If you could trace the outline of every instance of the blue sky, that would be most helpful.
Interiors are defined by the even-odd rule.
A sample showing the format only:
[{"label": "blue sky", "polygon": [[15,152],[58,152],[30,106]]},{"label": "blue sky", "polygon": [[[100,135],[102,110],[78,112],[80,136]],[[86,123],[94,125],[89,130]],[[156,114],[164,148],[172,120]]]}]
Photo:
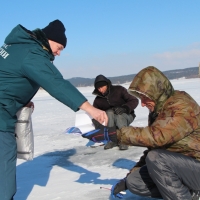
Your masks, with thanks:
[{"label": "blue sky", "polygon": [[68,40],[68,44],[60,56],[56,58],[54,63],[61,72],[65,78],[80,77],[93,78],[100,74],[110,77],[132,74],[139,72],[143,68],[152,65],[158,68],[162,71],[174,69],[179,69],[199,66],[200,58],[200,35],[199,16],[200,0],[98,0],[58,0],[60,1],[46,0],[42,1],[37,0],[33,1],[17,0],[13,1],[1,1],[1,12],[0,41],[2,45],[7,34],[18,24],[21,24],[30,30],[37,28],[43,28],[50,22],[56,19],[60,19],[64,23]]}]

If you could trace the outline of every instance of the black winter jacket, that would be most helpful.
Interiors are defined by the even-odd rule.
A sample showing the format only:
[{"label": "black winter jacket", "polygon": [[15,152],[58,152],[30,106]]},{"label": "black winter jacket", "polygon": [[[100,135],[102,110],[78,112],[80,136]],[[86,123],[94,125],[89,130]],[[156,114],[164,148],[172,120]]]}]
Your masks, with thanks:
[{"label": "black winter jacket", "polygon": [[124,106],[128,108],[129,112],[129,114],[132,114],[134,118],[135,117],[134,110],[137,107],[138,103],[138,99],[127,92],[127,89],[119,85],[113,86],[115,85],[112,85],[111,81],[102,75],[99,75],[95,80],[94,86],[97,82],[104,81],[106,81],[108,84],[108,92],[105,96],[101,94],[98,90],[99,89],[95,89],[92,94],[96,95],[96,97],[93,103],[93,106],[97,108],[105,111],[114,107],[119,106]]}]

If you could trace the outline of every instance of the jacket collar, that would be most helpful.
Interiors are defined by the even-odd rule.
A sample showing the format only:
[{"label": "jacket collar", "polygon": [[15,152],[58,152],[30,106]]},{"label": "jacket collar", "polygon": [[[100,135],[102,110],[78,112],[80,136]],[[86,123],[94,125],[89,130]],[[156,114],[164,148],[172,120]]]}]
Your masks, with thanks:
[{"label": "jacket collar", "polygon": [[44,32],[40,29],[36,29],[31,32],[33,34],[33,38],[34,37],[40,42],[43,49],[49,52],[50,55],[51,53],[51,61],[53,61],[55,57],[54,56],[51,49],[47,38]]}]

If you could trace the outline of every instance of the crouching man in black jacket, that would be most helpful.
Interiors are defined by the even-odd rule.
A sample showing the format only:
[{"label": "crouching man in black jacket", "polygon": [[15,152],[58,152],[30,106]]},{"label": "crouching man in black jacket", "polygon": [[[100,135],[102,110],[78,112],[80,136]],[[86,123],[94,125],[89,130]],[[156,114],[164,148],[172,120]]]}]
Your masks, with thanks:
[{"label": "crouching man in black jacket", "polygon": [[[127,92],[127,89],[119,85],[112,85],[111,81],[104,76],[102,75],[98,75],[95,79],[94,86],[95,88],[92,94],[96,95],[96,97],[93,103],[93,106],[104,111],[106,111],[108,118],[108,127],[112,127],[114,126],[119,129],[129,126],[133,121],[135,117],[134,109],[137,107],[138,103],[138,99]],[[118,145],[118,144],[111,141],[109,141],[104,147],[104,149],[109,149],[114,147]],[[127,150],[128,146],[123,144],[119,144],[119,149],[122,150]]]}]

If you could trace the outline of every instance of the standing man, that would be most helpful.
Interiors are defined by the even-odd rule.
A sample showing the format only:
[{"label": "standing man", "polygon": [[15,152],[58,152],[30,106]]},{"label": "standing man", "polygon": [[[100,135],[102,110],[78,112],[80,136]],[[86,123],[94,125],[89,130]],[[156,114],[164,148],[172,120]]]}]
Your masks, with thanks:
[{"label": "standing man", "polygon": [[16,174],[16,158],[17,154],[16,145],[15,132],[16,114],[18,110],[29,103],[40,87],[44,88],[48,93],[64,104],[69,107],[74,111],[81,109],[87,112],[101,123],[104,121],[107,123],[107,117],[105,112],[98,109],[94,108],[80,92],[66,80],[62,76],[52,62],[57,55],[60,55],[61,51],[66,47],[67,41],[65,33],[65,28],[61,21],[55,20],[43,29],[36,29],[32,31],[28,30],[21,25],[17,25],[6,38],[4,43],[0,50],[0,149],[0,200],[8,200],[12,199],[16,191],[16,182],[15,178]]},{"label": "standing man", "polygon": [[[133,121],[135,117],[134,109],[137,107],[138,103],[138,99],[128,93],[126,88],[123,87],[119,85],[116,86],[112,85],[111,81],[104,76],[102,75],[98,75],[95,79],[94,85],[95,89],[92,94],[96,95],[96,97],[93,103],[93,106],[99,109],[106,111],[108,118],[108,127],[112,127],[114,126],[119,129],[123,127],[129,126]],[[118,144],[112,141],[109,141],[104,147],[104,149],[108,149],[113,148],[113,147],[118,145]],[[121,150],[127,150],[129,146],[122,143],[119,144],[119,148]]]},{"label": "standing man", "polygon": [[[127,189],[134,194],[156,198],[162,198],[165,200],[198,200],[200,196],[200,112],[200,108],[198,104],[190,95],[183,91],[174,90],[170,81],[166,78],[164,74],[154,67],[147,67],[140,71],[134,78],[128,90],[133,95],[137,97],[141,100],[141,104],[149,109],[149,125],[146,127],[124,127],[117,131],[112,128],[106,128],[97,122],[98,129],[82,136],[95,141],[104,140],[108,135],[111,140],[117,140],[128,145],[147,147],[147,148],[140,160],[130,171],[125,178],[113,185],[111,192],[112,196],[121,198],[122,196],[119,192]],[[107,134],[101,134],[105,132]]]}]

